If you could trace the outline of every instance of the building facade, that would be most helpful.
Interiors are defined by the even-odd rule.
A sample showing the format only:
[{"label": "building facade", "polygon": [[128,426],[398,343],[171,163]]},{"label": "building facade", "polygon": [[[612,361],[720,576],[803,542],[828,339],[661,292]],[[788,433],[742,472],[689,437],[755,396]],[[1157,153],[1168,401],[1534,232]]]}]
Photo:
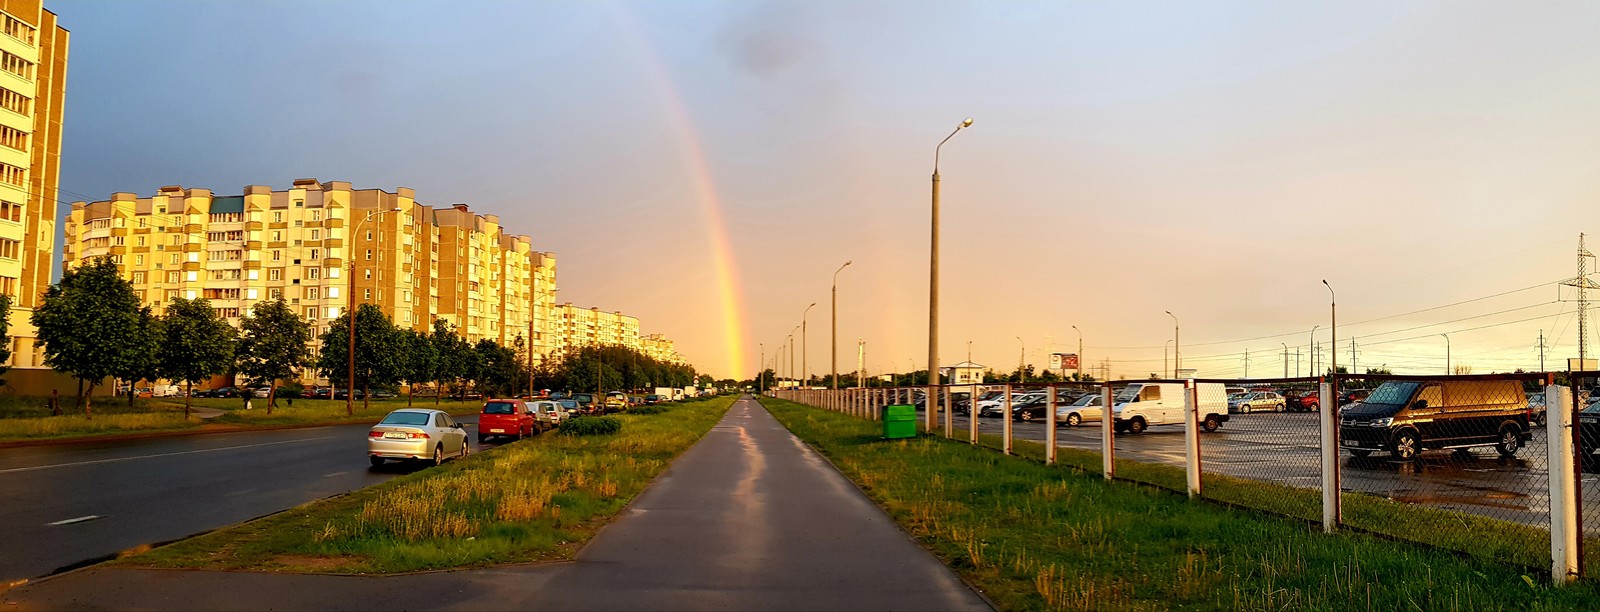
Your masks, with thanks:
[{"label": "building facade", "polygon": [[143,302],[159,312],[175,298],[206,298],[219,315],[236,326],[256,301],[283,298],[309,322],[317,336],[353,304],[375,303],[399,326],[428,331],[436,318],[448,322],[470,342],[487,338],[506,345],[525,337],[537,356],[555,351],[552,306],[555,293],[555,255],[533,250],[531,237],[506,233],[495,215],[474,215],[464,203],[436,209],[417,202],[413,190],[353,189],[348,182],[302,179],[285,191],[249,185],[240,196],[214,196],[209,190],[169,186],[146,198],[119,192],[104,202],[76,203],[66,223],[63,265],[69,268],[96,257],[111,256]]},{"label": "building facade", "polygon": [[639,351],[654,359],[674,363],[683,363],[682,357],[677,353],[671,340],[660,334],[642,335],[638,319],[618,311],[607,312],[595,307],[584,308],[575,306],[569,301],[555,307],[552,311],[556,322],[557,337],[556,344],[558,351],[592,345],[620,345]]},{"label": "building facade", "polygon": [[8,313],[12,346],[11,366],[22,370],[43,368],[42,353],[29,317],[50,284],[56,224],[63,101],[70,33],[58,25],[56,14],[44,9],[40,0],[0,0],[0,18],[4,31],[0,38],[0,127],[0,292],[12,297],[13,309]]}]

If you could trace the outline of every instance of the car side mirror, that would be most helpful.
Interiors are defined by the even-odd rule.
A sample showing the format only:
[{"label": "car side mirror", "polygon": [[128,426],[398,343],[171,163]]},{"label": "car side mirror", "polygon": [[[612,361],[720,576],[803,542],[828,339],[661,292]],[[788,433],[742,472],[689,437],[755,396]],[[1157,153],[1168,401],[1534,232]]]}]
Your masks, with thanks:
[{"label": "car side mirror", "polygon": [[1412,404],[1412,407],[1418,409],[1423,409],[1427,408],[1429,404],[1428,404],[1427,400],[1419,399]]},{"label": "car side mirror", "polygon": [[453,426],[457,429],[464,429],[464,424],[458,423],[457,423]]}]

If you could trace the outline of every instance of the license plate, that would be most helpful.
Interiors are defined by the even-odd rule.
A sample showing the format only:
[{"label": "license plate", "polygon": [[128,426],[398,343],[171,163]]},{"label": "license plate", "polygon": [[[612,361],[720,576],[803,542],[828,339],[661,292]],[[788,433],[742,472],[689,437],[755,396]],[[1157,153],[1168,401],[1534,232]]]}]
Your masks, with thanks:
[{"label": "license plate", "polygon": [[490,429],[491,434],[492,433],[504,433],[504,429]]},{"label": "license plate", "polygon": [[384,433],[384,438],[389,439],[405,439],[409,436],[404,432],[396,432],[392,431]]},{"label": "license plate", "polygon": [[1355,447],[1360,446],[1359,442],[1355,440],[1343,440],[1342,442],[1344,446],[1348,446]]}]

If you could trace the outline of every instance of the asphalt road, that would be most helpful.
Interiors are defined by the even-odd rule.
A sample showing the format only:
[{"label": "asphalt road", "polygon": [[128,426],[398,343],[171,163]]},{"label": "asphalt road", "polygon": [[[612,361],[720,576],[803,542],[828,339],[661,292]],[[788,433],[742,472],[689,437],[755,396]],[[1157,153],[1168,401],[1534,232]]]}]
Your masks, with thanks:
[{"label": "asphalt road", "polygon": [[[1341,451],[1341,491],[1379,496],[1396,501],[1549,527],[1549,490],[1545,430],[1535,426],[1532,439],[1514,458],[1504,459],[1491,449],[1481,448],[1467,454],[1444,451],[1427,451],[1415,462],[1395,461],[1380,455],[1362,459]],[[1320,435],[1315,413],[1236,413],[1218,432],[1201,434],[1202,471],[1307,488],[1320,488]],[[1186,461],[1181,427],[1156,427],[1143,434],[1118,434],[1116,438],[1118,458],[1183,467]],[[1103,442],[1098,421],[1078,427],[1060,427],[1057,432],[1057,447],[1078,448],[1098,452]],[[1600,535],[1600,474],[1582,474],[1585,533]],[[1013,438],[1044,443],[1046,426],[1040,422],[1013,422]],[[1000,418],[979,418],[980,433],[1000,435],[1004,427]],[[954,437],[965,440],[970,427],[966,416],[956,415],[953,420]]]},{"label": "asphalt road", "polygon": [[[268,514],[321,498],[375,484],[422,467],[393,463],[370,469],[364,453],[366,424],[303,429],[202,435],[154,439],[25,447],[0,450],[0,558],[0,585],[49,574],[58,569],[145,545],[168,541]],[[459,419],[475,429],[476,414]]]}]

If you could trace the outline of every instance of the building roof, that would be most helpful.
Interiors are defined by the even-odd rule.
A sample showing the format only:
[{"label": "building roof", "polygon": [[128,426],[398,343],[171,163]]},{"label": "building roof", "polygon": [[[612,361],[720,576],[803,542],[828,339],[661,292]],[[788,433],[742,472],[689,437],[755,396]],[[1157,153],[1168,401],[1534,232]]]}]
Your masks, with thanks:
[{"label": "building roof", "polygon": [[953,369],[957,368],[968,369],[987,369],[987,367],[970,361],[966,361],[950,366],[944,366],[944,369]]}]

